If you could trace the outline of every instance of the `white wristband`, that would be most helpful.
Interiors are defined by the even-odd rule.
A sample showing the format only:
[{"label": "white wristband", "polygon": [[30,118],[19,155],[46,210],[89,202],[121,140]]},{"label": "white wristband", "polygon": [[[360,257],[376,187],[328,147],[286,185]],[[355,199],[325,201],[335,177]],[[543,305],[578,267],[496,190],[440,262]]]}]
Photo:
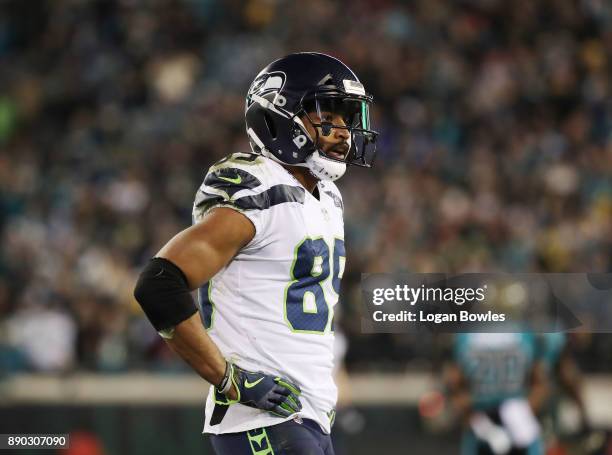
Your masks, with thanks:
[{"label": "white wristband", "polygon": [[216,389],[218,393],[225,395],[228,393],[231,388],[232,384],[232,380],[234,369],[234,365],[230,362],[226,362],[226,370],[223,378],[219,385]]}]

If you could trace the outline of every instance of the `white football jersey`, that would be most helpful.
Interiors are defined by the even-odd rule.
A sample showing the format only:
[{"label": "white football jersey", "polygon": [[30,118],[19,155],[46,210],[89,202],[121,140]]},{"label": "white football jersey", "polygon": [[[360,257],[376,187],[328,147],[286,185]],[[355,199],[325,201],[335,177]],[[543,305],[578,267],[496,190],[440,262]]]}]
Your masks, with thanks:
[{"label": "white football jersey", "polygon": [[[236,153],[220,161],[210,168],[196,196],[193,212],[194,222],[198,222],[212,207],[230,207],[244,214],[255,225],[256,235],[234,258],[231,262],[200,289],[199,301],[202,318],[210,336],[225,357],[245,369],[286,377],[301,387],[303,408],[299,416],[316,420],[327,434],[337,397],[337,391],[332,375],[334,360],[333,316],[345,263],[345,256],[342,200],[336,185],[330,182],[318,182],[318,199],[301,185],[289,172],[276,162],[260,155]],[[238,404],[231,405],[220,423],[210,421],[215,405],[211,386],[206,405],[205,432],[217,434],[242,431],[277,424],[289,419],[276,417],[264,411]]]}]

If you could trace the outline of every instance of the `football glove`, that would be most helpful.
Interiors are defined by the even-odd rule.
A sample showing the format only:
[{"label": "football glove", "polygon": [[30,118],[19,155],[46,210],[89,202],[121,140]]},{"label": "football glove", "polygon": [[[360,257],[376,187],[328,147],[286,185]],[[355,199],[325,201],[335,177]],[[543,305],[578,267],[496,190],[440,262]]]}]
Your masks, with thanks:
[{"label": "football glove", "polygon": [[286,378],[271,375],[261,372],[253,372],[245,370],[229,362],[230,376],[238,395],[233,401],[215,389],[215,403],[222,405],[228,405],[236,403],[267,411],[274,415],[281,417],[288,417],[300,411],[302,407],[299,398],[302,390]]}]

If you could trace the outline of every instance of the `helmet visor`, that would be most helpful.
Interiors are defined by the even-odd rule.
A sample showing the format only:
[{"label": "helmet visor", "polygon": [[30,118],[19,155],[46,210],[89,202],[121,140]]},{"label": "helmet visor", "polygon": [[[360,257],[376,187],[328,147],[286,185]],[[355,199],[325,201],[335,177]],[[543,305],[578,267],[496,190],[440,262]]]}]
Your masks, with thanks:
[{"label": "helmet visor", "polygon": [[370,97],[325,94],[313,97],[303,103],[303,110],[314,127],[324,136],[329,136],[334,128],[348,130],[351,140],[349,152],[343,161],[349,164],[371,167],[376,151],[376,141],[377,133],[370,129],[370,109],[371,101]]}]

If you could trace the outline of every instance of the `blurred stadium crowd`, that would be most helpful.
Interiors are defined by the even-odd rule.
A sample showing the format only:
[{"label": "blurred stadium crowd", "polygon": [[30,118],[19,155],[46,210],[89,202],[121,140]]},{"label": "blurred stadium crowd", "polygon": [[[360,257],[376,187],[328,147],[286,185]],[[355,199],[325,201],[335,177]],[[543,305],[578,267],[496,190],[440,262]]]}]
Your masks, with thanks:
[{"label": "blurred stadium crowd", "polygon": [[[373,170],[351,169],[339,183],[345,199],[348,269],[345,278],[342,322],[351,344],[347,360],[350,369],[429,367],[435,343],[392,335],[360,335],[358,280],[361,272],[559,272],[612,272],[612,4],[605,0],[445,0],[361,0],[348,2],[261,0],[52,1],[38,2],[0,1],[0,370],[66,371],[78,368],[117,372],[131,368],[178,369],[183,365],[167,351],[133,301],[132,288],[139,269],[173,234],[190,224],[192,200],[208,166],[230,152],[248,150],[243,120],[244,96],[253,77],[267,62],[293,51],[316,50],[339,57],[355,70],[375,99],[374,126],[380,133],[379,153]],[[584,335],[575,339],[583,366],[591,370],[612,368],[612,337]]]}]

